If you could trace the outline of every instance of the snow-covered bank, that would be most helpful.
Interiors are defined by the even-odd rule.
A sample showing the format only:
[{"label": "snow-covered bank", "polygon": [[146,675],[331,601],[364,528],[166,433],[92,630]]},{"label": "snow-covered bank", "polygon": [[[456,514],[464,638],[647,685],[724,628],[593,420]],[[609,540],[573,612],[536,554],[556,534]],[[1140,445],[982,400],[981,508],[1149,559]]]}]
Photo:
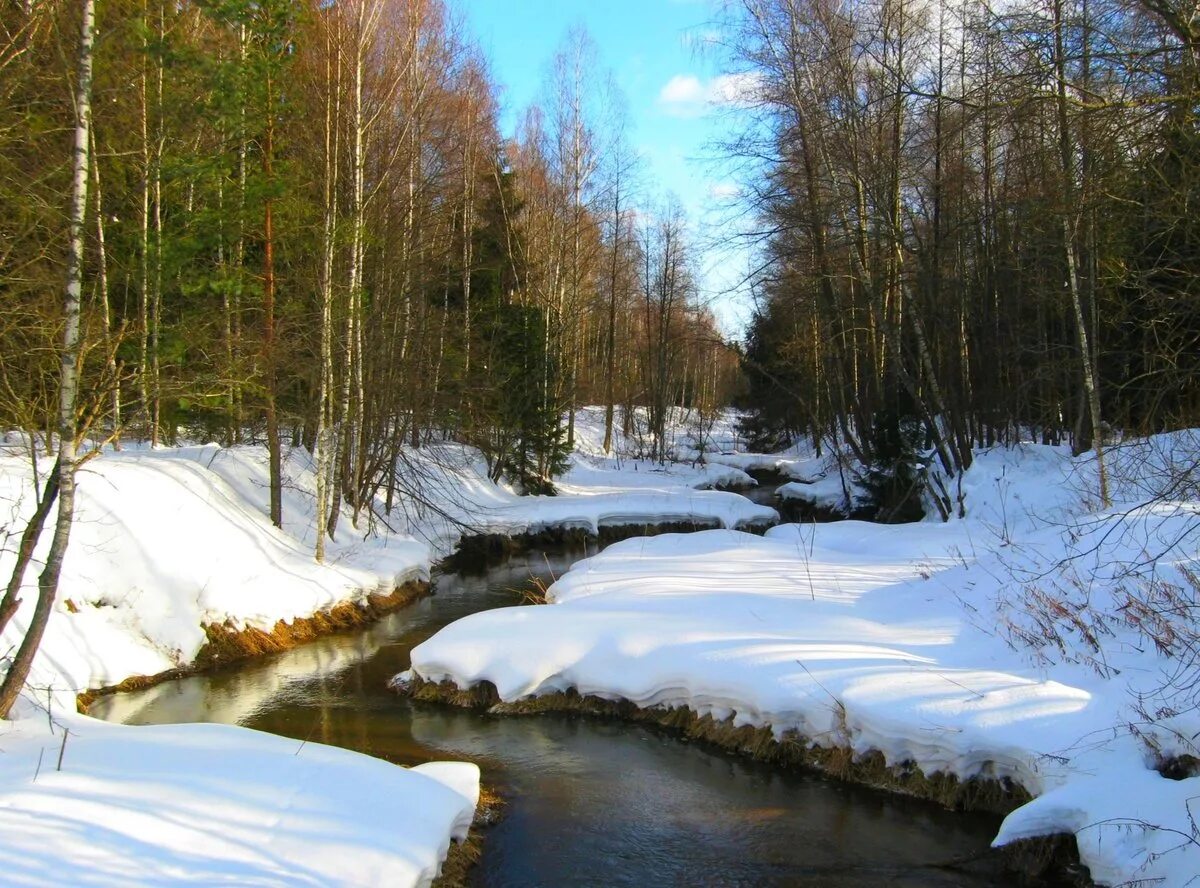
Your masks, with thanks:
[{"label": "snow-covered bank", "polygon": [[760,472],[777,474],[800,483],[811,483],[826,477],[830,468],[826,459],[807,452],[802,447],[784,454],[730,453],[707,453],[708,462],[737,469],[746,472]]},{"label": "snow-covered bank", "polygon": [[[52,736],[43,717],[5,723],[0,732],[0,852],[6,885],[308,885],[313,886],[430,885],[446,856],[451,839],[464,840],[479,796],[479,771],[472,763],[436,763],[405,769],[357,753],[219,725],[124,727],[77,716],[64,716]],[[56,768],[64,727],[70,729],[60,770]]]},{"label": "snow-covered bank", "polygon": [[[729,471],[628,464],[619,470],[580,456],[562,483],[563,496],[525,498],[489,481],[471,450],[449,445],[411,455],[409,484],[418,485],[443,514],[416,509],[402,492],[390,516],[380,500],[354,526],[347,511],[321,565],[313,561],[315,485],[311,461],[304,450],[291,450],[284,465],[283,529],[273,528],[267,518],[267,469],[265,451],[255,447],[224,448],[207,446],[107,452],[89,462],[80,474],[77,514],[55,609],[30,680],[33,686],[75,691],[116,684],[130,675],[154,675],[192,663],[208,641],[206,625],[271,632],[280,621],[289,624],[344,603],[369,608],[373,596],[385,596],[411,580],[428,578],[431,561],[451,552],[464,533],[520,534],[552,527],[583,528],[594,534],[603,525],[700,521],[729,527],[774,521],[776,513],[735,494],[692,488],[730,478]],[[33,507],[28,458],[16,446],[0,456],[0,503],[12,535],[0,556],[0,572],[7,576],[14,562],[16,538]],[[0,640],[0,650],[18,643],[31,610],[38,566],[35,562],[25,578],[24,605]]]},{"label": "snow-covered bank", "polygon": [[[256,450],[197,447],[107,453],[89,462],[81,473],[76,518],[58,597],[17,718],[0,726],[0,852],[11,884],[151,884],[231,882],[246,884],[426,885],[436,876],[452,837],[464,838],[478,794],[478,770],[472,765],[441,764],[410,771],[341,750],[291,742],[231,727],[124,728],[73,715],[76,692],[189,665],[208,641],[204,627],[232,626],[269,632],[280,620],[298,629],[319,616],[401,600],[395,592],[428,575],[428,546],[413,539],[362,540],[341,532],[326,565],[316,565],[299,535],[306,492],[293,482],[284,493],[291,512],[281,532],[265,520],[265,458]],[[0,494],[12,533],[0,559],[0,572],[11,572],[16,538],[31,507],[28,460],[11,451],[0,457]],[[20,640],[33,600],[43,547],[26,574],[22,607],[0,642],[10,652]],[[50,707],[60,727],[52,737],[34,703]],[[54,770],[63,726],[71,729],[61,773]]]},{"label": "snow-covered bank", "polygon": [[1170,639],[1194,630],[1196,543],[1200,516],[1194,484],[1172,483],[1170,469],[1194,465],[1195,435],[1164,437],[1113,455],[1114,508],[1089,511],[1088,492],[1095,490],[1094,465],[1058,449],[1032,446],[982,454],[964,482],[969,518],[951,523],[883,526],[855,522],[775,528],[762,538],[726,531],[628,541],[578,564],[551,588],[552,606],[512,608],[478,614],[451,625],[412,652],[414,674],[429,682],[450,681],[462,689],[490,681],[506,702],[567,690],[644,707],[682,706],[739,725],[769,725],[777,737],[792,730],[821,746],[882,753],[892,765],[912,761],[925,772],[1012,779],[1038,798],[1008,816],[997,842],[1064,831],[1075,833],[1083,860],[1101,884],[1148,878],[1180,886],[1200,870],[1200,847],[1189,808],[1200,795],[1200,778],[1170,781],[1152,769],[1157,758],[1188,752],[1199,728],[1193,685],[1172,690],[1171,679],[1197,680]]},{"label": "snow-covered bank", "polygon": [[[193,447],[108,453],[88,462],[80,474],[76,516],[56,603],[29,683],[71,693],[116,683],[131,675],[151,675],[191,663],[207,641],[204,625],[226,623],[270,632],[278,620],[289,622],[347,601],[366,603],[371,594],[387,594],[408,580],[428,576],[428,548],[414,539],[397,538],[362,540],[343,529],[326,564],[316,565],[305,542],[304,510],[307,502],[302,461],[288,460],[290,482],[284,490],[284,530],[274,529],[266,517],[266,463],[264,453],[250,448]],[[11,525],[18,534],[32,505],[27,461],[16,454],[0,457],[0,506],[15,517]],[[38,563],[48,542],[44,535],[34,564],[25,576],[24,604],[0,641],[3,649],[20,641],[34,597]],[[0,572],[7,576],[13,566],[13,539],[0,557]]]},{"label": "snow-covered bank", "polygon": [[[116,884],[226,881],[241,884],[427,884],[436,873],[452,837],[464,835],[479,793],[476,767],[434,763],[410,770],[312,744],[299,744],[236,729],[198,726],[148,729],[106,725],[71,713],[77,692],[188,667],[221,639],[236,637],[265,642],[342,624],[340,615],[393,606],[405,598],[397,593],[428,577],[432,561],[452,551],[464,533],[516,534],[559,526],[597,531],[607,525],[694,521],[731,527],[773,522],[776,514],[737,495],[696,488],[752,483],[742,472],[722,466],[657,466],[637,460],[577,453],[558,497],[524,497],[487,479],[479,456],[465,447],[445,444],[407,454],[396,507],[389,513],[382,495],[354,520],[347,508],[323,565],[313,562],[315,480],[309,454],[298,448],[285,455],[282,529],[268,522],[267,458],[263,448],[203,446],[107,451],[88,462],[79,475],[76,516],[55,606],[17,718],[0,726],[0,852],[14,883]],[[5,518],[0,574],[11,573],[18,538],[35,504],[28,451],[17,435],[0,447],[0,512]],[[48,539],[44,538],[22,586],[23,605],[0,639],[0,651],[14,651],[29,620]],[[71,729],[62,772],[52,771],[59,738],[49,736],[35,700]],[[438,508],[416,508],[418,497]]]},{"label": "snow-covered bank", "polygon": [[833,519],[853,516],[860,517],[856,513],[865,506],[867,498],[861,484],[849,478],[844,478],[835,473],[807,482],[792,481],[779,486],[776,491],[782,507],[781,511],[792,520],[796,520],[796,515],[790,513],[811,514]]}]

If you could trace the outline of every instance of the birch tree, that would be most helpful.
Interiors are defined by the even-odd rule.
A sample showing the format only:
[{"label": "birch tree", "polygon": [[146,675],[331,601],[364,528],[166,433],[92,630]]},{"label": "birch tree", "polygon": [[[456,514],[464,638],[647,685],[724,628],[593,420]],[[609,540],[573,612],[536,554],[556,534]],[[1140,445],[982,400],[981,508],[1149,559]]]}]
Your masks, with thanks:
[{"label": "birch tree", "polygon": [[83,0],[77,61],[72,183],[69,210],[69,230],[66,279],[63,303],[64,322],[60,359],[58,426],[59,452],[53,471],[58,503],[53,535],[45,564],[39,577],[37,601],[23,639],[0,685],[0,718],[6,718],[23,688],[41,641],[56,596],[74,515],[78,439],[77,434],[78,371],[81,355],[80,323],[82,303],[85,230],[90,160],[91,101],[95,13],[94,0]]}]

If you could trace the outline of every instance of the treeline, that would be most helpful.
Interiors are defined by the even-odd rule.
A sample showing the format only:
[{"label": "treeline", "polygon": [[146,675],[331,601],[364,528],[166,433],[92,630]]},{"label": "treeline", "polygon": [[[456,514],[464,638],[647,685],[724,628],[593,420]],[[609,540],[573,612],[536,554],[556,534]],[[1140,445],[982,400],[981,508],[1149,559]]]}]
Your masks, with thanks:
[{"label": "treeline", "polygon": [[[606,403],[609,426],[647,407],[653,441],[661,442],[668,407],[723,405],[739,376],[738,360],[700,303],[684,224],[676,211],[645,206],[614,102],[585,34],[570,34],[549,69],[543,103],[529,110],[513,138],[497,131],[497,88],[479,49],[440,0],[97,0],[82,281],[83,292],[76,435],[171,444],[182,437],[267,443],[271,458],[273,520],[280,522],[281,449],[302,444],[317,456],[320,511],[332,530],[345,503],[355,514],[385,489],[390,507],[404,450],[447,435],[481,448],[496,479],[504,475],[531,490],[548,488],[572,442],[575,406]],[[26,0],[0,8],[0,425],[54,434],[57,427],[73,134],[79,131],[74,93],[79,52],[79,3]]]},{"label": "treeline", "polygon": [[[757,281],[760,303],[749,337],[747,363],[761,435],[839,440],[867,465],[894,457],[909,445],[931,447],[942,476],[956,477],[970,464],[972,448],[1033,433],[1100,454],[1110,426],[1127,431],[1153,431],[1200,423],[1200,301],[1200,132],[1200,23],[1192,0],[1042,0],[998,5],[979,0],[927,4],[906,0],[739,0],[731,5],[728,41],[737,65],[756,76],[755,123],[732,148],[752,165],[751,192],[764,262]],[[935,500],[949,514],[954,498],[944,490]]]}]

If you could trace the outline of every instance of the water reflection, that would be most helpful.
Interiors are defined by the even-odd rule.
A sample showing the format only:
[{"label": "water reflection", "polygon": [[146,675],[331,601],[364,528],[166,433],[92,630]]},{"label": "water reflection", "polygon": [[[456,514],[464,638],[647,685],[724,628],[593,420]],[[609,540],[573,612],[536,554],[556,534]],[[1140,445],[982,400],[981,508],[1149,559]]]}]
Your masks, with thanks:
[{"label": "water reflection", "polygon": [[785,773],[692,745],[651,730],[611,722],[555,716],[500,718],[401,700],[386,690],[387,680],[409,665],[409,650],[448,622],[479,610],[518,605],[535,582],[549,583],[583,553],[528,553],[476,575],[438,575],[433,596],[361,632],[325,639],[235,670],[173,682],[143,691],[98,700],[91,711],[99,717],[135,724],[205,721],[235,723],[304,741],[317,741],[354,749],[405,765],[442,758],[469,758],[483,766],[486,781],[510,801],[504,819],[490,831],[475,882],[485,886],[654,885],[938,886],[984,886],[994,880],[943,868],[940,863],[986,849],[996,824],[991,818],[958,815],[927,805],[795,773]]}]

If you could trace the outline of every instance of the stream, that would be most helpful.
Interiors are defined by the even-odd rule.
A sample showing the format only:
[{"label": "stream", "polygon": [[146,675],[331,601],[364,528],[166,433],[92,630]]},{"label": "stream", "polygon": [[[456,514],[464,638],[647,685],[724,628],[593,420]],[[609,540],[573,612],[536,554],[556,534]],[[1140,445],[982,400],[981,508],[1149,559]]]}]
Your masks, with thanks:
[{"label": "stream", "polygon": [[401,699],[386,689],[390,677],[408,667],[410,649],[453,620],[484,609],[522,604],[522,593],[563,573],[584,551],[528,552],[477,570],[434,574],[433,595],[361,631],[327,638],[241,666],[96,700],[89,711],[96,717],[132,724],[211,722],[236,724],[296,739],[346,747],[404,765],[439,759],[469,759],[481,765],[484,781],[507,801],[501,821],[486,831],[483,857],[470,878],[480,886],[663,885],[744,886],[977,886],[1006,884],[989,870],[967,872],[944,864],[985,851],[999,823],[994,817],[956,813],[923,802],[744,760],[640,726],[571,716],[498,717]]}]

